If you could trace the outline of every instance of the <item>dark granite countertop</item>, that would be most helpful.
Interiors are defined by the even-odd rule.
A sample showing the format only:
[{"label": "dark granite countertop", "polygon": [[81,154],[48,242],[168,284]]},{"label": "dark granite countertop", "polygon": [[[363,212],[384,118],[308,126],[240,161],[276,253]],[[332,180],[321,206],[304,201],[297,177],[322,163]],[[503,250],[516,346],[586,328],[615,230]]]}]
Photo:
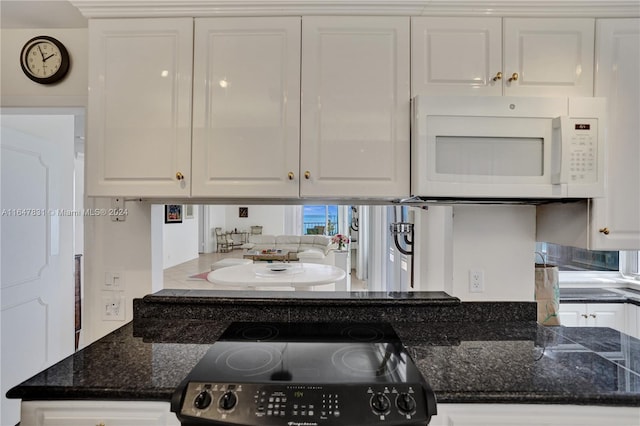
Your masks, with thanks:
[{"label": "dark granite countertop", "polygon": [[640,290],[629,288],[560,288],[560,303],[628,303],[640,306]]},{"label": "dark granite countertop", "polygon": [[228,291],[216,290],[165,289],[143,297],[144,301],[156,303],[183,304],[209,304],[214,300],[218,304],[237,304],[240,299],[244,305],[261,305],[267,303],[271,306],[289,305],[294,304],[298,305],[351,306],[367,306],[371,305],[382,306],[392,305],[415,306],[423,305],[434,306],[455,306],[460,304],[460,299],[453,297],[442,291],[420,292],[348,292],[344,291],[328,292],[297,291],[293,292],[242,290],[234,290]]},{"label": "dark granite countertop", "polygon": [[[391,322],[437,396],[439,403],[550,403],[640,406],[640,341],[607,328],[542,327],[531,321],[519,322],[496,321],[492,322],[421,322]],[[217,320],[138,318],[10,390],[7,395],[11,398],[37,399],[113,399],[170,401],[174,389],[195,365],[230,322]]]}]

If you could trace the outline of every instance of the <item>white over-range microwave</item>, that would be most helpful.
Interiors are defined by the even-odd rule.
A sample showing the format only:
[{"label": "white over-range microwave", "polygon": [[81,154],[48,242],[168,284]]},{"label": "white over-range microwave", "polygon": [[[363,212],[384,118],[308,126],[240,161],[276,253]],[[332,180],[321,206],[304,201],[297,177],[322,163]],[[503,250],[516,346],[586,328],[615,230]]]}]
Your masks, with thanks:
[{"label": "white over-range microwave", "polygon": [[605,157],[605,98],[473,97],[418,96],[412,100],[412,195],[435,199],[543,199],[600,197],[604,195]]}]

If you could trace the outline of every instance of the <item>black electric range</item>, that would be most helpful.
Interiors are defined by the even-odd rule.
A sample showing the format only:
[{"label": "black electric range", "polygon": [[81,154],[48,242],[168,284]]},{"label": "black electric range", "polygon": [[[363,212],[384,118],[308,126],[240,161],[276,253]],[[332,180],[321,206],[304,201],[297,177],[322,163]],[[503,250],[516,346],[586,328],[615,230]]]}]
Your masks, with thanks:
[{"label": "black electric range", "polygon": [[230,326],[183,381],[174,394],[171,408],[183,425],[316,426],[426,425],[436,413],[436,400],[433,392],[422,376],[391,326],[384,323],[305,323],[301,324],[236,322]]}]

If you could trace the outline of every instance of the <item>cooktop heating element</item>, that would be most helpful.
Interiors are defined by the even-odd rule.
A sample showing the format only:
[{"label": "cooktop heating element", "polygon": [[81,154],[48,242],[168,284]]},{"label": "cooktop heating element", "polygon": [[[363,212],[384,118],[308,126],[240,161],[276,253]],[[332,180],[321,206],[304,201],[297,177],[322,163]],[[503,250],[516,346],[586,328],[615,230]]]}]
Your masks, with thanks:
[{"label": "cooktop heating element", "polygon": [[177,415],[183,425],[316,426],[350,425],[426,425],[436,412],[435,396],[407,353],[390,324],[328,323],[238,323],[231,325],[186,378],[175,392],[171,408]]}]

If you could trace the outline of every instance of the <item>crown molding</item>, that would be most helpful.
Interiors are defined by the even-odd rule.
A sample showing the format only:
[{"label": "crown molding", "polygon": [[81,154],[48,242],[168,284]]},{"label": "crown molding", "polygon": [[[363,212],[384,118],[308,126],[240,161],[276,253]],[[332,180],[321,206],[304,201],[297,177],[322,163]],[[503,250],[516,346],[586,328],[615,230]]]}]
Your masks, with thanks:
[{"label": "crown molding", "polygon": [[191,17],[234,16],[293,16],[316,15],[373,15],[396,16],[476,16],[519,17],[575,17],[620,18],[640,17],[640,1],[636,0],[433,0],[68,0],[87,18]]}]

